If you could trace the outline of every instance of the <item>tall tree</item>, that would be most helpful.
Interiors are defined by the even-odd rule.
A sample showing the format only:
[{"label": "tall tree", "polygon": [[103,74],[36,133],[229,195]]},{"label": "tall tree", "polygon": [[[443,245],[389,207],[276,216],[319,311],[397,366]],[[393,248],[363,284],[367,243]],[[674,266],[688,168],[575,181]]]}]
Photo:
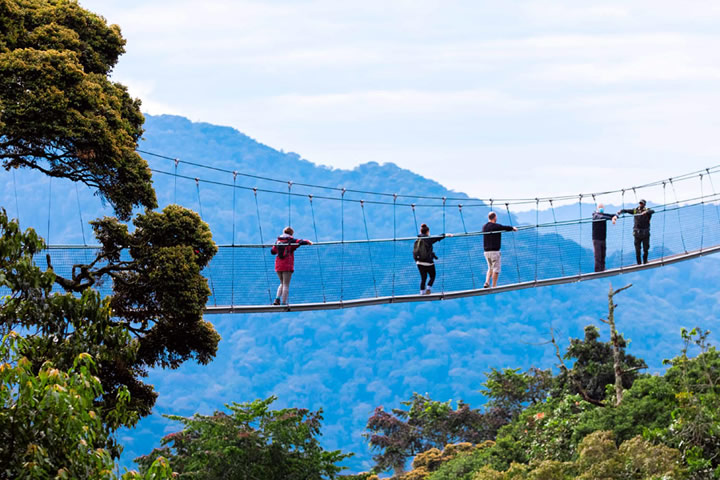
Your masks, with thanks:
[{"label": "tall tree", "polygon": [[454,410],[450,401],[442,402],[432,400],[429,396],[414,393],[411,399],[401,404],[409,409],[394,409],[389,413],[381,407],[377,407],[367,423],[365,435],[372,449],[378,451],[374,458],[378,470],[383,471],[391,468],[398,474],[403,472],[408,458],[434,447],[442,450],[448,443],[463,442],[478,443],[493,437],[495,430],[495,425],[488,425],[484,414],[460,400]]},{"label": "tall tree", "polygon": [[[207,364],[216,352],[219,336],[211,325],[203,320],[203,310],[209,294],[206,280],[200,273],[216,250],[207,227],[196,214],[178,206],[169,206],[162,213],[150,212],[137,218],[135,231],[129,234],[126,227],[113,219],[104,219],[95,225],[103,248],[96,261],[100,266],[78,268],[71,279],[60,279],[51,268],[44,271],[35,265],[35,257],[45,246],[32,229],[22,232],[16,222],[8,220],[4,210],[0,210],[0,285],[11,294],[2,300],[0,311],[0,331],[8,332],[15,329],[28,333],[26,355],[38,370],[49,359],[62,368],[69,368],[78,354],[87,352],[97,359],[99,376],[105,393],[100,402],[111,408],[120,390],[127,387],[131,395],[131,409],[139,415],[148,415],[157,397],[152,386],[141,382],[148,368],[156,365],[175,368],[190,357]],[[112,277],[114,295],[102,301],[91,287],[104,276]],[[57,294],[54,289],[56,281],[72,292],[81,293],[82,303],[76,302],[76,293]],[[113,316],[101,315],[101,306],[107,304]],[[120,255],[126,249],[130,255]]]},{"label": "tall tree", "polygon": [[151,185],[151,173],[146,163],[135,151],[142,132],[143,117],[140,110],[140,101],[131,97],[123,85],[111,81],[108,77],[124,49],[125,42],[117,25],[107,25],[105,19],[84,9],[75,0],[0,0],[0,158],[5,168],[32,168],[54,177],[61,177],[83,182],[97,189],[98,194],[110,202],[121,219],[128,220],[135,205],[150,208],[156,207],[156,197]]},{"label": "tall tree", "polygon": [[165,417],[178,422],[184,426],[182,431],[168,435],[162,441],[163,447],[146,456],[136,459],[144,473],[160,454],[168,458],[179,478],[203,480],[228,479],[259,479],[314,480],[335,478],[345,468],[336,464],[353,455],[335,451],[325,451],[318,442],[322,418],[322,411],[315,412],[298,408],[271,410],[270,406],[277,398],[271,397],[264,400],[226,405],[229,412],[217,412],[209,416],[197,414],[189,418],[169,415]]}]

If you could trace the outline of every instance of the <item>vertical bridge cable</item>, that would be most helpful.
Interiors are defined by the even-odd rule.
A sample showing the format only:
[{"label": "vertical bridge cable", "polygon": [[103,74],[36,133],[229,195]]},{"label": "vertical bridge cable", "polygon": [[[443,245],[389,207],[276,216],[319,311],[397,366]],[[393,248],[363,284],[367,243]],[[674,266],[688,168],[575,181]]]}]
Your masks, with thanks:
[{"label": "vertical bridge cable", "polygon": [[[256,207],[256,211],[261,244],[263,251],[265,248],[265,244],[263,236],[259,206],[257,194],[257,187],[253,188],[254,196]],[[264,250],[262,254],[266,279],[266,283],[268,296],[268,301],[272,303],[272,298],[270,285],[270,281],[268,273],[268,268],[266,256]]]},{"label": "vertical bridge cable", "polygon": [[[326,303],[326,298],[324,282],[324,276],[321,259],[319,251],[319,247],[316,247],[315,250],[317,254],[318,263],[320,276],[322,293],[323,299],[323,303]],[[315,242],[318,243],[319,241],[318,237],[318,233],[315,219],[313,201],[313,194],[309,194],[309,200],[310,204],[314,231],[315,235]]]},{"label": "vertical bridge cable", "polygon": [[51,243],[50,238],[51,215],[52,185],[52,177],[49,177],[49,181],[48,183],[49,187],[48,192],[48,209],[47,232],[47,236],[46,240],[48,246]]},{"label": "vertical bridge cable", "polygon": [[536,283],[538,279],[539,248],[539,199],[535,197],[536,205],[536,220],[535,257],[535,270],[534,279]]},{"label": "vertical bridge cable", "polygon": [[419,232],[418,222],[417,221],[415,207],[415,203],[411,204],[411,205],[414,221],[416,229],[415,228],[416,232]]},{"label": "vertical bridge cable", "polygon": [[[518,256],[517,251],[515,235],[513,233],[512,237],[515,260],[517,272],[517,282],[520,283],[521,279]],[[511,214],[509,208],[509,203],[505,203],[506,208],[509,219],[510,226],[512,227],[513,225]]]},{"label": "vertical bridge cable", "polygon": [[688,252],[685,243],[683,229],[680,212],[680,207],[678,198],[674,184],[672,179],[670,177],[669,182],[673,190],[674,196],[675,196],[676,210],[678,218],[678,225],[680,228],[680,234],[684,252],[686,253]]},{"label": "vertical bridge cable", "polygon": [[701,201],[701,210],[702,208],[701,217],[701,231],[700,248],[701,253],[703,249],[704,236],[705,220],[705,201],[703,185],[703,175],[702,172],[699,176],[700,181]]},{"label": "vertical bridge cable", "polygon": [[178,166],[180,161],[177,157],[174,160],[174,196],[173,203],[177,205],[177,186],[178,170]]},{"label": "vertical bridge cable", "polygon": [[375,296],[378,297],[378,294],[376,281],[374,264],[373,262],[369,234],[364,207],[364,200],[360,200],[360,202],[363,218],[367,242],[369,259],[371,267],[371,271],[375,293]]},{"label": "vertical bridge cable", "polygon": [[395,289],[396,267],[396,247],[397,243],[396,241],[397,237],[396,230],[396,203],[398,195],[396,192],[393,196],[393,260],[392,283],[392,289],[391,294],[393,298],[395,295]]},{"label": "vertical bridge cable", "polygon": [[81,206],[79,195],[79,191],[78,189],[77,182],[75,182],[75,187],[77,204],[78,208],[81,230],[83,241],[83,245],[87,247],[87,244],[84,229],[84,224]]},{"label": "vertical bridge cable", "polygon": [[[716,201],[715,197],[716,193],[710,170],[708,167],[706,170],[709,182],[710,182],[711,187],[713,194],[713,200]],[[716,211],[718,219],[719,224],[720,222],[720,206],[716,204]]]},{"label": "vertical bridge cable", "polygon": [[662,242],[662,258],[664,261],[665,253],[665,229],[667,216],[666,212],[667,208],[666,191],[666,182],[664,181],[662,182],[663,190],[663,219]]},{"label": "vertical bridge cable", "polygon": [[[477,288],[476,287],[475,279],[474,274],[474,270],[472,262],[473,255],[471,249],[468,248],[468,259],[470,267],[471,278],[473,289]],[[466,226],[462,209],[462,204],[459,204],[458,206],[460,217],[462,222],[464,234],[468,233]]]},{"label": "vertical bridge cable", "polygon": [[582,244],[582,225],[583,221],[582,206],[582,201],[583,195],[579,193],[579,210],[578,227],[579,231],[578,246],[579,253],[578,258],[578,275],[582,275],[582,255],[583,251]]},{"label": "vertical bridge cable", "polygon": [[340,300],[342,303],[344,296],[344,262],[345,244],[344,239],[345,235],[344,224],[344,196],[347,190],[343,187],[341,191],[341,268],[340,277],[341,281],[340,292]]},{"label": "vertical bridge cable", "polygon": [[556,215],[554,207],[553,200],[549,198],[549,201],[551,208],[556,233],[559,257],[560,259],[561,272],[561,276],[565,276],[564,271],[564,263],[562,253],[562,248],[560,244],[560,240],[561,238],[559,234],[557,223]]},{"label": "vertical bridge cable", "polygon": [[[210,282],[214,305],[217,306],[217,297],[215,292],[211,266],[209,263],[207,266]],[[204,222],[204,216],[203,216],[201,199],[199,185],[199,180],[196,176],[195,180],[198,202],[200,217]]]},{"label": "vertical bridge cable", "polygon": [[293,182],[292,181],[288,181],[288,226],[292,226],[291,219],[291,209],[292,205],[291,201],[292,199],[291,190]]},{"label": "vertical bridge cable", "polygon": [[[443,237],[445,237],[446,231],[446,198],[444,195],[442,198],[442,223]],[[443,269],[442,273],[441,282],[441,290],[444,294],[445,290],[445,273],[447,269],[444,267],[445,265],[443,263]],[[445,246],[446,242],[443,241],[441,246],[442,250],[443,261],[444,263],[446,259],[445,254],[446,251]]]},{"label": "vertical bridge cable", "polygon": [[236,187],[237,171],[233,171],[233,183],[232,206],[232,240],[231,244],[233,248],[232,247],[231,266],[232,271],[231,274],[231,306],[234,306],[234,295],[235,273],[235,261],[236,251],[235,247],[236,235]]},{"label": "vertical bridge cable", "polygon": [[19,225],[20,221],[19,203],[18,199],[17,186],[15,173],[15,169],[12,170],[13,182],[13,187],[15,196],[16,210],[16,215],[18,223]]},{"label": "vertical bridge cable", "polygon": [[[622,227],[621,236],[621,257],[620,268],[622,272],[624,264],[624,255],[625,233],[626,230],[624,225],[626,217],[622,215],[622,220],[621,229]],[[621,189],[621,210],[625,210],[625,189]]]}]

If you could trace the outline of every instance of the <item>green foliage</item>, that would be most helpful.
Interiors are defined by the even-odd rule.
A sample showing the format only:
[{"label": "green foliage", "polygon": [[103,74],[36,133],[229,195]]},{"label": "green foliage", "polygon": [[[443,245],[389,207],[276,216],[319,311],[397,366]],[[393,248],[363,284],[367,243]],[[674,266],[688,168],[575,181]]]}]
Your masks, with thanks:
[{"label": "green foliage", "polygon": [[480,391],[489,398],[485,408],[489,410],[495,410],[496,414],[503,415],[508,422],[517,416],[527,404],[533,405],[544,401],[551,386],[552,374],[551,370],[541,370],[533,368],[527,372],[521,373],[519,368],[499,370],[493,368],[487,375],[487,379]]},{"label": "green foliage", "polygon": [[666,378],[658,376],[644,376],[636,380],[631,388],[625,391],[622,403],[618,407],[611,403],[603,408],[591,409],[582,414],[573,434],[576,442],[590,433],[600,430],[606,430],[614,432],[617,441],[622,442],[639,435],[652,432],[657,432],[667,428],[671,421],[671,413],[677,404],[675,396],[675,391]]},{"label": "green foliage", "polygon": [[686,478],[686,474],[680,466],[680,452],[663,445],[654,445],[640,437],[636,437],[625,442],[618,449],[611,431],[598,431],[584,438],[579,446],[579,457],[573,461],[548,460],[531,462],[525,465],[514,463],[507,469],[496,469],[489,465],[478,468],[473,476],[465,477],[471,480],[568,480],[572,479],[591,480],[647,480],[658,479],[677,480]]},{"label": "green foliage", "polygon": [[380,472],[393,467],[396,473],[402,473],[408,458],[431,448],[443,448],[448,444],[460,442],[478,443],[488,439],[494,434],[494,427],[488,424],[486,416],[478,410],[471,409],[468,404],[459,401],[456,408],[452,408],[450,401],[444,402],[434,401],[428,396],[414,393],[411,399],[401,403],[409,409],[393,409],[391,413],[387,412],[381,407],[376,408],[372,416],[368,419],[366,436],[373,450],[380,450],[374,457],[376,467]]},{"label": "green foliage", "polygon": [[[681,332],[684,344],[681,355],[665,362],[670,365],[665,377],[676,389],[677,408],[672,411],[672,420],[665,436],[667,442],[678,447],[682,452],[694,478],[705,478],[713,474],[715,478],[720,478],[720,353],[708,343],[709,332],[696,328],[689,331],[683,328]],[[695,359],[688,356],[688,351],[693,345],[701,351]]]},{"label": "green foliage", "polygon": [[[95,360],[86,353],[79,354],[67,371],[58,368],[51,362],[45,362],[38,371],[34,370],[31,361],[20,353],[31,349],[19,335],[10,332],[0,342],[0,478],[28,479],[47,478],[67,479],[76,478],[115,479],[112,455],[117,446],[112,434],[119,425],[133,423],[135,415],[129,408],[129,393],[126,389],[119,390],[113,410],[102,412],[94,400],[103,393],[100,380],[92,374],[97,370]],[[171,475],[162,475],[156,466],[156,477],[135,476],[126,478],[169,479]]]},{"label": "green foliage", "polygon": [[[555,386],[552,393],[555,396],[561,396],[563,392],[583,395],[586,401],[601,402],[606,398],[606,386],[615,384],[615,377],[613,359],[613,347],[611,342],[598,342],[599,332],[595,326],[590,325],[585,328],[585,339],[572,339],[565,355],[564,359],[574,359],[575,361],[571,369],[561,372],[556,379]],[[623,376],[623,389],[629,389],[638,375],[637,370],[647,368],[644,361],[624,352],[627,344],[623,337],[619,335],[620,358],[622,371],[626,372]]]},{"label": "green foliage", "polygon": [[0,0],[0,133],[0,158],[6,168],[33,168],[52,176],[81,181],[94,188],[113,205],[117,214],[124,219],[128,219],[134,206],[155,207],[156,201],[147,164],[135,151],[142,132],[143,117],[140,111],[140,101],[130,97],[125,86],[110,81],[108,76],[124,49],[125,42],[117,25],[108,26],[103,18],[80,7],[76,1],[26,0]]},{"label": "green foliage", "polygon": [[[207,362],[215,353],[219,337],[210,324],[203,321],[202,312],[209,292],[206,280],[198,273],[215,251],[207,226],[192,212],[173,205],[161,213],[153,213],[140,217],[140,224],[132,234],[116,221],[106,219],[100,222],[116,230],[113,237],[103,236],[103,251],[98,258],[104,266],[94,270],[87,265],[76,268],[72,280],[58,278],[51,269],[44,271],[34,265],[34,255],[45,247],[32,229],[21,232],[16,222],[9,221],[4,211],[0,211],[0,286],[8,289],[10,295],[2,299],[0,314],[0,328],[6,333],[16,328],[30,333],[23,354],[31,360],[36,371],[46,361],[51,360],[60,368],[68,369],[77,355],[86,351],[95,358],[105,394],[99,399],[110,411],[120,389],[127,388],[131,395],[131,409],[141,415],[149,414],[156,397],[152,387],[140,381],[149,366],[160,365],[174,367],[193,355],[201,362]],[[114,280],[115,297],[102,300],[90,286],[107,274]],[[188,230],[163,239],[163,227],[179,225]],[[52,293],[56,282],[82,295]],[[121,248],[129,249],[134,258],[122,259],[119,252]],[[163,262],[157,257],[173,258],[173,262]],[[170,287],[161,282],[165,277]],[[131,297],[135,303],[124,302]]]},{"label": "green foliage", "polygon": [[226,405],[230,413],[218,412],[210,416],[196,415],[190,418],[175,416],[165,416],[183,424],[185,428],[180,432],[169,435],[162,440],[163,448],[154,450],[150,455],[136,459],[144,473],[159,455],[167,456],[179,478],[205,479],[212,480],[219,478],[245,478],[299,480],[335,478],[342,469],[337,463],[352,455],[336,451],[325,451],[319,444],[317,438],[320,434],[321,411],[315,412],[294,408],[275,410],[269,408],[276,397],[246,403]]}]

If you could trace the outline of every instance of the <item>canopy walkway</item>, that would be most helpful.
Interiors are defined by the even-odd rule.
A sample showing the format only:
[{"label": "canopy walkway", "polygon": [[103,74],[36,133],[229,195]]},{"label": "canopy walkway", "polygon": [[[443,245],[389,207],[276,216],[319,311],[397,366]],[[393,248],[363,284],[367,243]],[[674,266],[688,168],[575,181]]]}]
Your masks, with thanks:
[{"label": "canopy walkway", "polygon": [[[419,272],[412,256],[414,236],[397,237],[395,218],[399,208],[412,209],[413,220],[417,226],[416,204],[403,204],[401,195],[286,182],[287,191],[257,188],[238,184],[238,172],[217,170],[232,173],[232,183],[183,175],[177,172],[179,161],[175,160],[175,172],[153,168],[155,174],[166,174],[195,184],[201,216],[200,185],[205,183],[232,189],[234,239],[236,191],[249,190],[254,197],[261,243],[222,245],[205,272],[212,292],[206,311],[211,314],[325,310],[394,303],[445,300],[595,279],[669,265],[720,251],[720,194],[712,183],[712,175],[720,170],[720,166],[669,179],[621,190],[551,198],[502,200],[412,196],[424,200],[423,206],[435,208],[439,214],[432,233],[445,231],[447,216],[454,215],[462,221],[462,231],[435,244],[437,276],[431,295],[419,295]],[[292,200],[302,196],[308,202],[312,223],[303,225],[302,230],[315,233],[303,238],[318,239],[313,200],[338,201],[342,211],[337,241],[325,241],[299,247],[295,252],[295,269],[290,288],[289,305],[271,305],[279,282],[274,269],[275,257],[269,252],[275,240],[266,241],[257,200],[258,192],[287,196],[288,224],[292,222]],[[534,205],[537,220],[541,204],[549,204],[554,217],[556,204],[573,200],[579,205],[577,219],[517,225],[519,231],[502,233],[502,269],[498,288],[483,288],[487,271],[480,225],[467,229],[463,210],[481,208],[484,216],[491,209],[503,214],[498,221],[506,224],[514,222],[509,206],[521,203]],[[651,220],[649,261],[642,265],[636,264],[632,215],[622,215],[615,225],[607,224],[607,269],[595,273],[591,232],[593,220],[583,213],[583,199],[592,205],[606,198],[627,208],[635,206],[640,192],[648,188],[662,194],[662,201],[649,205],[655,212]],[[93,259],[97,246],[53,246],[48,249],[54,268],[60,275],[69,276],[73,265]],[[367,205],[385,205],[392,213],[393,232],[385,239],[371,239],[368,230]],[[363,220],[365,237],[361,240],[346,240],[345,235],[346,209],[350,203],[360,207],[353,217]],[[321,188],[335,191],[337,195],[326,196],[306,192]],[[685,196],[679,199],[675,186],[686,181]],[[382,200],[361,200],[358,195],[374,195]],[[276,224],[273,233],[280,232],[285,225]],[[112,286],[107,284],[100,288],[109,294]],[[248,175],[252,178],[275,182],[281,181]],[[626,193],[634,195],[635,202],[625,198]],[[298,185],[307,189],[298,193]],[[687,188],[691,181],[697,187]]]}]

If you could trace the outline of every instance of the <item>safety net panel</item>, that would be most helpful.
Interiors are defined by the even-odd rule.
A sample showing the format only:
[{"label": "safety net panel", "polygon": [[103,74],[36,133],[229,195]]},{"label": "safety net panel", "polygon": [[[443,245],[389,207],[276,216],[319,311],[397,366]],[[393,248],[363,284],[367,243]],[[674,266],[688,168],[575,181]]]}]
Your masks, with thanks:
[{"label": "safety net panel", "polygon": [[[294,273],[291,278],[289,304],[329,303],[420,294],[420,275],[413,257],[414,238],[342,242],[325,242],[301,246],[294,252]],[[500,286],[553,279],[577,277],[595,271],[595,247],[592,234],[592,219],[537,225],[518,225],[518,232],[502,232]],[[204,273],[212,290],[208,306],[234,306],[267,305],[275,299],[279,282],[270,245],[221,246]],[[720,246],[720,209],[716,203],[706,201],[693,204],[656,207],[650,223],[648,262]],[[436,278],[430,288],[434,294],[482,289],[486,281],[487,265],[484,249],[484,233],[475,232],[443,238],[434,244]],[[635,265],[637,261],[632,214],[619,217],[615,225],[607,221],[605,268],[609,270]],[[61,276],[70,277],[73,265],[90,263],[100,249],[95,247],[52,247],[48,250],[54,270]],[[112,286],[109,279],[96,285],[102,294],[110,294]],[[46,268],[45,255],[37,255],[36,264]]]}]

